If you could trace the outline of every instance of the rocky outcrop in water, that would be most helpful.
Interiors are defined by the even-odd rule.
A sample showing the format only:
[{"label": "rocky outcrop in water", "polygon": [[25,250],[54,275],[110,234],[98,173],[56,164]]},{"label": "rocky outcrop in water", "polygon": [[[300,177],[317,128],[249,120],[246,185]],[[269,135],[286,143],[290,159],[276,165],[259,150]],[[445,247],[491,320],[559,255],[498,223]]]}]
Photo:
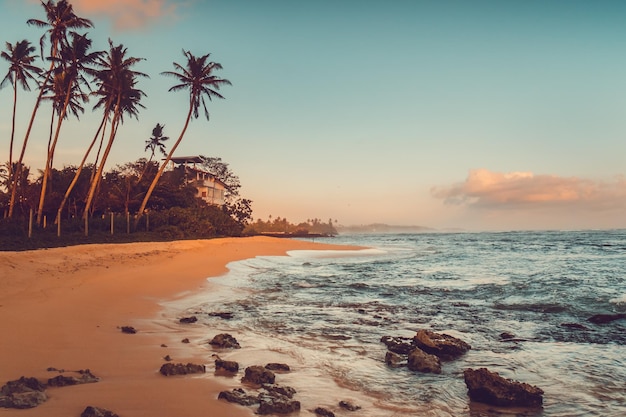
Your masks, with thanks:
[{"label": "rocky outcrop in water", "polygon": [[221,348],[238,349],[241,347],[236,339],[230,334],[225,333],[223,334],[219,334],[215,336],[209,343],[211,345],[215,347]]},{"label": "rocky outcrop in water", "polygon": [[300,410],[301,406],[300,401],[285,396],[267,393],[261,393],[259,396],[260,405],[256,413],[260,415],[273,414],[288,414]]},{"label": "rocky outcrop in water", "polygon": [[422,329],[417,332],[413,339],[415,345],[425,352],[436,356],[443,360],[452,360],[461,356],[471,349],[470,345],[463,341],[450,335],[437,333],[429,330],[424,330]]},{"label": "rocky outcrop in water", "polygon": [[130,326],[123,326],[119,329],[121,329],[122,333],[131,334],[136,334],[137,332],[137,331],[134,327]]},{"label": "rocky outcrop in water", "polygon": [[288,364],[280,363],[269,363],[264,367],[267,369],[273,371],[285,372],[289,372],[290,368]]},{"label": "rocky outcrop in water", "polygon": [[223,399],[229,402],[236,403],[241,405],[248,406],[254,405],[259,403],[258,396],[249,395],[242,388],[236,388],[230,391],[223,391],[218,394],[218,399]]},{"label": "rocky outcrop in water", "polygon": [[339,402],[339,407],[340,407],[345,410],[350,411],[356,411],[361,409],[361,407],[352,403],[353,402],[343,400]]},{"label": "rocky outcrop in water", "polygon": [[189,317],[184,317],[179,319],[179,322],[182,324],[189,324],[197,322],[198,320],[196,316],[191,316]]},{"label": "rocky outcrop in water", "polygon": [[407,365],[410,370],[419,372],[428,373],[432,373],[441,374],[441,364],[440,359],[436,356],[425,352],[419,348],[414,348],[408,355],[408,360]]},{"label": "rocky outcrop in water", "polygon": [[85,408],[85,410],[81,413],[80,417],[119,417],[118,414],[112,412],[103,408],[91,406],[89,406]]},{"label": "rocky outcrop in water", "polygon": [[314,413],[319,416],[322,417],[335,417],[335,414],[331,411],[325,408],[321,407],[318,407],[314,409]]},{"label": "rocky outcrop in water", "polygon": [[468,389],[468,394],[471,400],[488,404],[500,406],[537,407],[542,406],[543,400],[543,392],[540,388],[525,383],[503,378],[497,373],[491,372],[485,368],[478,369],[465,369],[464,374],[465,383]]},{"label": "rocky outcrop in water", "polygon": [[162,365],[159,371],[163,376],[181,375],[201,373],[205,373],[206,369],[204,365],[200,365],[191,363],[184,364],[180,363],[167,363]]},{"label": "rocky outcrop in water", "polygon": [[626,313],[619,313],[615,314],[600,314],[594,315],[589,318],[588,319],[589,322],[596,324],[605,324],[618,320],[622,319],[626,319]]},{"label": "rocky outcrop in water", "polygon": [[76,371],[80,375],[77,377],[73,376],[59,375],[55,377],[48,379],[47,385],[54,387],[61,387],[75,385],[98,382],[99,378],[92,374],[90,369]]},{"label": "rocky outcrop in water", "polygon": [[214,364],[215,362],[215,371],[218,372],[222,371],[229,373],[237,373],[239,369],[239,363],[234,361],[229,361],[221,359],[218,355],[213,354],[212,356],[216,358]]},{"label": "rocky outcrop in water", "polygon": [[256,396],[248,393],[244,390],[240,388],[236,388],[230,391],[223,391],[219,393],[218,398],[245,406],[260,404],[256,414],[285,414],[300,410],[300,402],[292,398],[296,392],[294,388],[272,384],[262,384],[263,391]]}]

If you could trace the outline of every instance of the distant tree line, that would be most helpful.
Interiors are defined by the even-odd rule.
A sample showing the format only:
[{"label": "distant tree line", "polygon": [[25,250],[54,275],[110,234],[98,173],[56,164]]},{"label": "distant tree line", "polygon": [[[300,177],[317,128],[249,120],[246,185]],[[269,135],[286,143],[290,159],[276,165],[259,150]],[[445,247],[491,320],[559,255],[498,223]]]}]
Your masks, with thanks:
[{"label": "distant tree line", "polygon": [[272,218],[271,214],[267,221],[259,219],[252,223],[248,224],[244,230],[244,234],[262,234],[266,233],[277,234],[297,235],[318,234],[332,236],[337,235],[337,231],[334,225],[337,221],[329,220],[325,222],[318,218],[308,219],[304,222],[295,224],[290,222],[285,218],[278,217]]}]

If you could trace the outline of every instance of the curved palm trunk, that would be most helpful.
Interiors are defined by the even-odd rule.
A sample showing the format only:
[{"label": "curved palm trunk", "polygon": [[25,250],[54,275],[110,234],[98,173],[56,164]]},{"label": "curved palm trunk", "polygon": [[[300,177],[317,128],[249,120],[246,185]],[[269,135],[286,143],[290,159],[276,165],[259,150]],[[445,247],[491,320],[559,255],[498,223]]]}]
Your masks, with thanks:
[{"label": "curved palm trunk", "polygon": [[[43,214],[43,209],[45,201],[45,197],[47,188],[48,180],[52,173],[52,162],[61,127],[63,123],[66,113],[70,98],[71,85],[66,95],[62,111],[57,120],[57,124],[54,138],[48,151],[47,159],[42,184],[42,186],[39,203],[37,214],[37,224],[41,225]],[[54,108],[53,110],[53,116],[54,114]]]},{"label": "curved palm trunk", "polygon": [[106,128],[105,124],[108,118],[107,111],[105,114],[99,127],[82,159],[73,179],[65,193],[64,197],[57,211],[57,214],[55,220],[55,224],[59,224],[61,218],[62,212],[73,189],[78,181],[80,175],[84,167],[86,161],[90,153],[94,146],[101,131],[105,132]]},{"label": "curved palm trunk", "polygon": [[[120,118],[121,110],[120,106],[121,96],[119,96],[116,104],[115,111],[111,124],[111,130],[109,139],[101,161],[98,167],[97,172],[92,181],[86,203],[83,215],[83,219],[87,220],[89,216],[89,211],[91,207],[97,186],[99,184],[103,169],[115,138],[118,123]],[[87,235],[87,229],[85,231]]]},{"label": "curved palm trunk", "polygon": [[187,129],[192,115],[193,106],[190,102],[190,108],[186,120],[185,124],[177,140],[170,150],[165,160],[158,171],[153,180],[146,194],[138,211],[134,224],[135,231],[142,216],[148,201],[167,165],[170,161],[179,144],[182,140]]},{"label": "curved palm trunk", "polygon": [[[22,164],[30,134],[32,130],[33,124],[43,96],[44,91],[50,80],[51,75],[54,68],[54,60],[50,66],[45,79],[43,83],[40,87],[40,91],[34,106],[28,126],[22,146],[20,156],[18,160],[14,177],[17,179],[21,175],[22,169]],[[13,181],[10,200],[8,217],[12,218],[15,202],[17,186],[17,180]],[[52,56],[56,56],[57,48],[55,44],[52,52]]]},{"label": "curved palm trunk", "polygon": [[8,173],[7,186],[11,185],[13,166],[13,149],[16,119],[17,92],[17,77],[14,77],[14,97],[12,119],[12,127],[10,140],[9,159]]},{"label": "curved palm trunk", "polygon": [[149,159],[146,163],[137,181],[137,184],[139,184],[148,170],[150,164],[154,156],[154,152],[153,150]]}]

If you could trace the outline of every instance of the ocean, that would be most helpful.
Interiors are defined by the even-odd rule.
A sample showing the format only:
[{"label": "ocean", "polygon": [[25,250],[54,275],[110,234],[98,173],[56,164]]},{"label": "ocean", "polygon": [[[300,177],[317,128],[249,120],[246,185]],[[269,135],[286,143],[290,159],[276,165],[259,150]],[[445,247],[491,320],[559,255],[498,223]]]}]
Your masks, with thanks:
[{"label": "ocean", "polygon": [[[175,303],[181,314],[194,314],[200,319],[198,347],[214,353],[207,343],[216,333],[232,333],[243,349],[218,352],[222,359],[237,360],[243,367],[281,361],[290,365],[292,372],[277,375],[277,383],[294,387],[303,406],[300,415],[313,415],[315,407],[326,407],[337,415],[380,416],[626,416],[626,318],[599,325],[587,320],[597,314],[626,313],[626,230],[605,231],[386,234],[346,235],[315,241],[368,247],[360,251],[295,251],[281,257],[259,257],[230,264],[227,275],[209,280],[207,290]],[[420,374],[404,368],[389,368],[384,362],[386,346],[379,341],[384,336],[412,337],[421,328],[459,337],[473,348],[458,360],[443,363],[442,374]],[[485,367],[507,378],[535,385],[545,391],[542,409],[506,409],[470,403],[463,377],[463,369]],[[363,407],[357,412],[347,412],[336,405],[345,399]],[[227,378],[212,375],[231,387],[239,387],[239,377]],[[232,312],[230,321],[208,315],[213,312]],[[503,332],[515,338],[502,339]]]}]

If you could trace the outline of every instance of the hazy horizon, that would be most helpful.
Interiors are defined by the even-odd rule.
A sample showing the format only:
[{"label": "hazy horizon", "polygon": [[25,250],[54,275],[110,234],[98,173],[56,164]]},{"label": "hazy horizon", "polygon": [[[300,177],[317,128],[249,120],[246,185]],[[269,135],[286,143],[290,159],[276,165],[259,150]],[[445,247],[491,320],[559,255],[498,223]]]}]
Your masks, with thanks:
[{"label": "hazy horizon", "polygon": [[[285,1],[101,0],[74,0],[75,13],[94,21],[95,28],[87,30],[96,50],[106,49],[108,38],[127,47],[129,55],[146,59],[137,68],[151,76],[138,85],[148,96],[137,120],[129,119],[121,126],[107,167],[148,156],[143,149],[155,123],[165,124],[165,134],[176,139],[182,127],[187,109],[186,93],[167,93],[174,81],[159,74],[173,69],[172,62],[183,62],[182,49],[210,56],[225,68],[217,74],[234,84],[221,90],[226,99],[208,103],[212,121],[193,120],[177,154],[221,157],[240,178],[242,196],[253,201],[254,218],[283,217],[295,223],[314,217],[349,225],[378,223],[418,225],[435,229],[494,230],[566,230],[626,228],[626,180],[623,160],[626,153],[626,24],[626,2],[538,1],[517,2],[399,1],[389,2],[359,1],[299,3]],[[14,43],[27,38],[38,49],[42,29],[25,25],[28,18],[45,19],[40,1],[2,0],[1,41]],[[70,118],[64,125],[55,157],[55,168],[78,163],[100,120],[89,102],[80,122]],[[50,110],[41,108],[24,162],[35,170],[44,167]],[[13,92],[10,85],[0,90],[0,160],[7,162]],[[35,96],[19,89],[16,147],[20,147]],[[9,66],[1,59],[0,72],[3,77]]]}]

